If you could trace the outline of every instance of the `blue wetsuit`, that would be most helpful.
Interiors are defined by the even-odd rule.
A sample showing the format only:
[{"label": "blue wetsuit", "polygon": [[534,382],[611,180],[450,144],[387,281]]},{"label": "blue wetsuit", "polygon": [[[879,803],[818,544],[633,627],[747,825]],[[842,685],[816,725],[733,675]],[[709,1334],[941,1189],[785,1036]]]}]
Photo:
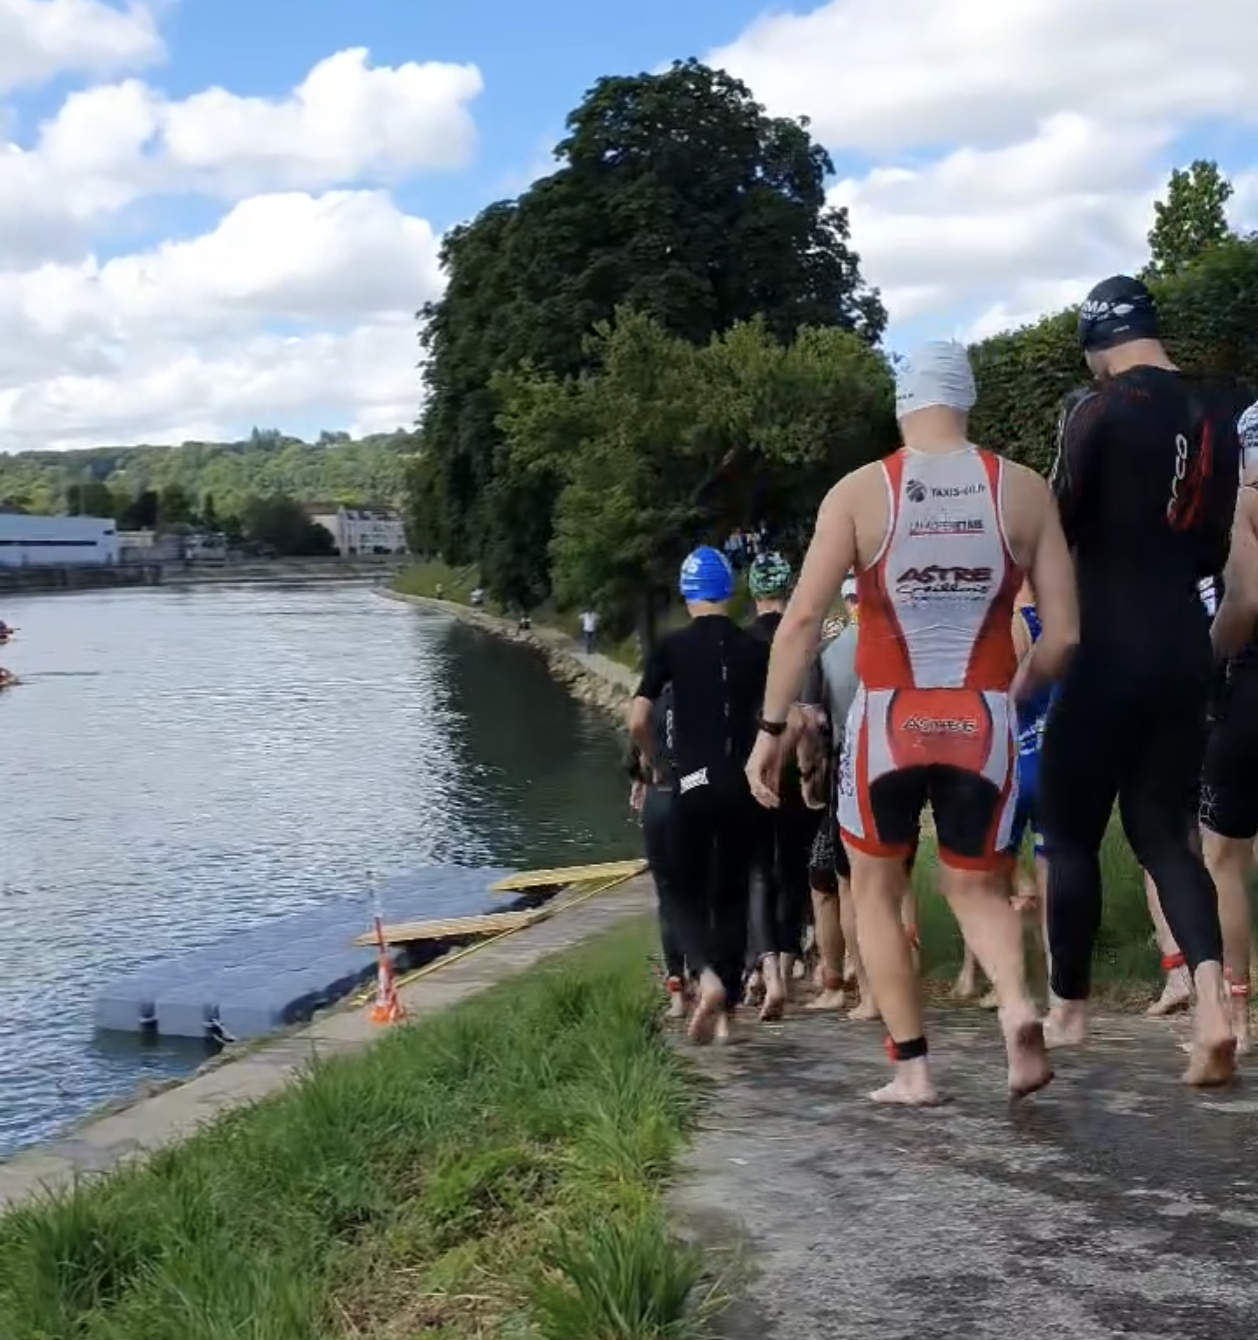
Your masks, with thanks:
[{"label": "blue wetsuit", "polygon": [[[1032,830],[1035,856],[1043,856],[1044,844],[1036,820],[1040,745],[1049,708],[1054,691],[1052,686],[1043,689],[1034,697],[1017,707],[1018,799],[1013,822],[1010,849],[1015,854],[1021,849],[1026,830]],[[1039,639],[1042,630],[1037,611],[1032,604],[1019,609],[1033,645]]]}]

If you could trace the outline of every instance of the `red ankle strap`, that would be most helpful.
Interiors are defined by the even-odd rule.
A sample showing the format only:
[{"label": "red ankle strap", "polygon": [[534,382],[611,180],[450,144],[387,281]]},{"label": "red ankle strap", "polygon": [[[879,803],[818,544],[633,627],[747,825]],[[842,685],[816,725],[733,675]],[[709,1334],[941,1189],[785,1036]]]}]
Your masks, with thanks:
[{"label": "red ankle strap", "polygon": [[1163,955],[1161,959],[1161,966],[1163,970],[1168,972],[1185,967],[1185,958],[1182,952],[1178,952],[1170,955]]}]

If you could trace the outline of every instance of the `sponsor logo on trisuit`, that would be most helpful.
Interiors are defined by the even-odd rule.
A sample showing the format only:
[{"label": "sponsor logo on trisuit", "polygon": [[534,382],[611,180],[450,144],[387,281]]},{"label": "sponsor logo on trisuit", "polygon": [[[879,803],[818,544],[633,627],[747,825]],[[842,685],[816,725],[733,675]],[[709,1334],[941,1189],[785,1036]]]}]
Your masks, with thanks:
[{"label": "sponsor logo on trisuit", "polygon": [[972,567],[957,565],[928,565],[923,567],[906,568],[896,579],[896,594],[905,597],[927,598],[956,595],[971,597],[982,597],[988,594],[994,579],[993,570],[989,567]]},{"label": "sponsor logo on trisuit", "polygon": [[978,722],[971,718],[936,718],[917,715],[907,718],[903,723],[901,729],[906,732],[913,732],[926,735],[952,735],[973,736],[978,734],[979,728]]},{"label": "sponsor logo on trisuit", "polygon": [[986,530],[984,522],[978,518],[953,518],[936,516],[912,522],[909,532],[910,537],[950,537],[979,536],[984,534]]},{"label": "sponsor logo on trisuit", "polygon": [[905,485],[905,494],[911,502],[920,503],[926,501],[928,497],[935,500],[952,499],[975,496],[985,491],[986,486],[981,483],[953,486],[928,486],[922,481],[910,478]]}]

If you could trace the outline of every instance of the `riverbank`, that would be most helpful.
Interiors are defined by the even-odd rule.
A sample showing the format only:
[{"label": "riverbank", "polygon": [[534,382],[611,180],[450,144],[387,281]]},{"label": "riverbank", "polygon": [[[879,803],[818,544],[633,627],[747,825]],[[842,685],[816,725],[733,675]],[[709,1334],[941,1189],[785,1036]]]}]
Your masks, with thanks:
[{"label": "riverbank", "polygon": [[698,1257],[674,1244],[660,1198],[663,1187],[697,1112],[686,1069],[662,1033],[640,895],[589,903],[581,939],[600,923],[618,929],[520,974],[523,959],[539,960],[537,943],[461,974],[437,974],[409,1004],[414,1015],[437,1009],[436,991],[453,1007],[387,1034],[362,1055],[344,1056],[345,1031],[298,1080],[294,1058],[282,1092],[246,1108],[267,1065],[261,1054],[215,1072],[220,1082],[235,1070],[236,1111],[146,1163],[0,1219],[0,1332],[7,1336],[122,1335],[154,1340],[215,1340],[230,1333],[286,1340],[429,1336],[466,1340],[527,1322],[551,1340],[644,1339],[675,1334],[701,1271]]},{"label": "riverbank", "polygon": [[529,647],[543,656],[553,677],[574,697],[595,707],[622,724],[627,706],[640,678],[636,671],[602,653],[587,654],[566,631],[537,623],[529,630],[520,629],[517,621],[457,601],[403,592],[382,586],[374,593],[382,597],[452,617],[500,638]]},{"label": "riverbank", "polygon": [[160,585],[179,587],[224,585],[326,582],[388,582],[396,578],[400,565],[396,559],[365,560],[330,558],[291,559],[224,563],[127,563],[100,565],[34,566],[18,568],[0,567],[0,594],[39,594],[144,588]]}]

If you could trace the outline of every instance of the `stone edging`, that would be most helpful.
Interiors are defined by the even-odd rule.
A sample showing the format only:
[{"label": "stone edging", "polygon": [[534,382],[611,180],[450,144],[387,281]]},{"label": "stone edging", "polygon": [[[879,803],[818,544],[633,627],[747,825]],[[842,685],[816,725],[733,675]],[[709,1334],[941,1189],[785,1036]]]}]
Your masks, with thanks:
[{"label": "stone edging", "polygon": [[621,723],[639,677],[626,667],[600,654],[587,655],[576,648],[571,638],[559,630],[543,627],[521,632],[512,621],[457,602],[402,593],[382,587],[375,592],[379,596],[447,615],[501,638],[529,646],[543,656],[553,677],[575,698],[591,705]]}]

